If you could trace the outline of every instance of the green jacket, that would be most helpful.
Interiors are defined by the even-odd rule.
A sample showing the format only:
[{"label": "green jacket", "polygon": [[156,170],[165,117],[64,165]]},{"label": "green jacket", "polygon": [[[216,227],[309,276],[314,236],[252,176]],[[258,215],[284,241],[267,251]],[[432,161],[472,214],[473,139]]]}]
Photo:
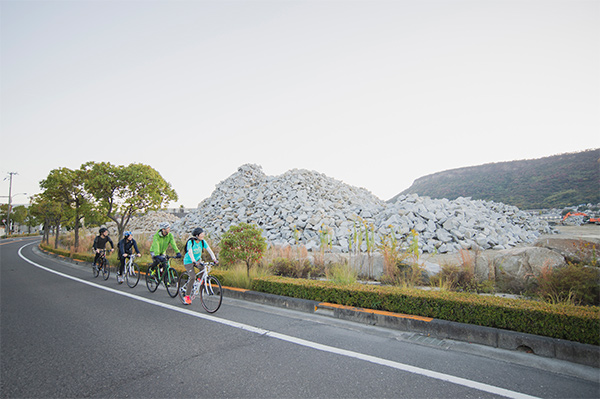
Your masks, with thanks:
[{"label": "green jacket", "polygon": [[165,254],[167,249],[170,244],[176,253],[180,252],[176,244],[173,234],[170,233],[164,237],[161,233],[161,229],[155,233],[150,249],[150,252],[156,256]]}]

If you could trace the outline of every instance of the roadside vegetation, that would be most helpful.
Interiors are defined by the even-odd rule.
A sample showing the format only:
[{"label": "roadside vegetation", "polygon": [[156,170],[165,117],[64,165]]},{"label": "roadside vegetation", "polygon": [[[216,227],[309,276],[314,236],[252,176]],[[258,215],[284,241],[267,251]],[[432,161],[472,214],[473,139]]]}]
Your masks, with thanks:
[{"label": "roadside vegetation", "polygon": [[[555,270],[545,269],[539,277],[531,278],[526,291],[517,293],[526,297],[514,303],[505,298],[495,298],[496,288],[492,281],[479,282],[475,277],[476,252],[460,251],[455,262],[443,263],[441,273],[429,278],[419,250],[419,235],[415,230],[402,237],[396,237],[393,233],[383,237],[376,236],[374,227],[359,217],[354,224],[347,254],[333,253],[330,230],[320,230],[320,249],[310,252],[298,242],[282,247],[268,246],[258,226],[243,223],[231,227],[219,242],[206,237],[220,261],[219,266],[213,270],[226,286],[242,288],[323,301],[334,301],[339,304],[421,315],[529,332],[547,329],[544,335],[597,344],[600,318],[598,276],[600,269],[594,252],[594,261],[589,264],[571,262],[567,267]],[[108,163],[86,163],[76,171],[63,168],[54,170],[40,184],[44,192],[33,198],[32,204],[22,216],[27,223],[43,226],[42,249],[86,262],[93,261],[92,244],[95,235],[81,233],[112,220],[116,224],[119,236],[112,239],[116,245],[133,216],[161,207],[178,196],[154,169],[144,165],[115,166]],[[137,261],[143,272],[151,262],[149,252],[152,236],[135,235],[142,257]],[[376,282],[374,278],[374,258],[376,253],[383,255],[383,274]],[[567,323],[576,328],[566,336],[547,323]],[[107,256],[113,268],[118,263],[116,251]],[[184,270],[181,260],[172,260],[172,266],[180,272]],[[187,237],[176,237],[182,249]],[[508,312],[514,320],[506,325]],[[590,328],[594,329],[596,338],[590,338]]]}]

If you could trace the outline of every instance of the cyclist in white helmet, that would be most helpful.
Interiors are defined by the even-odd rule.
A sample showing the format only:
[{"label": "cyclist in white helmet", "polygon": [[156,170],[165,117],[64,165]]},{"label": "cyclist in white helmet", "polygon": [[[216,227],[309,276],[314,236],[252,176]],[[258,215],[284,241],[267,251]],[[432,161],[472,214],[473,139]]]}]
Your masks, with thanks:
[{"label": "cyclist in white helmet", "polygon": [[154,234],[152,243],[150,249],[150,253],[152,257],[153,261],[152,266],[156,266],[165,262],[166,262],[166,251],[170,245],[176,253],[176,258],[181,258],[181,253],[177,246],[173,235],[170,231],[170,225],[167,221],[159,224],[159,230]]}]

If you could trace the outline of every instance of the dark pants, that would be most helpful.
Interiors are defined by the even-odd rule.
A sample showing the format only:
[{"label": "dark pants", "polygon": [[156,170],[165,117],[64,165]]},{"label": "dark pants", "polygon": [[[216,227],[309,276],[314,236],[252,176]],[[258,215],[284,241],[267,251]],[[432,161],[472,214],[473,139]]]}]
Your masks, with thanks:
[{"label": "dark pants", "polygon": [[125,257],[121,255],[120,260],[119,274],[123,276],[125,264],[128,260],[131,255],[132,257],[132,254],[128,254],[127,253],[128,257]]}]

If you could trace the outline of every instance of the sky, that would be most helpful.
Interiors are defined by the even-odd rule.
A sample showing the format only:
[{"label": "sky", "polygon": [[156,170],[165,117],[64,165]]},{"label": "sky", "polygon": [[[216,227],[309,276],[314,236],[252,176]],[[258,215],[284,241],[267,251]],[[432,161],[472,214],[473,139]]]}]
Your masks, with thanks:
[{"label": "sky", "polygon": [[600,147],[600,0],[368,0],[160,1],[156,0],[0,1],[0,179],[0,202],[7,203],[10,172],[14,172],[12,184],[13,204],[26,203],[30,195],[40,192],[39,184],[54,168],[76,169],[88,161],[127,165],[135,162],[152,166],[175,189],[180,199],[169,206],[194,208],[244,163],[259,164],[267,175],[278,176],[292,169],[314,170],[353,186],[365,188],[384,201],[406,189],[419,177],[445,170],[488,163],[536,158]]}]

